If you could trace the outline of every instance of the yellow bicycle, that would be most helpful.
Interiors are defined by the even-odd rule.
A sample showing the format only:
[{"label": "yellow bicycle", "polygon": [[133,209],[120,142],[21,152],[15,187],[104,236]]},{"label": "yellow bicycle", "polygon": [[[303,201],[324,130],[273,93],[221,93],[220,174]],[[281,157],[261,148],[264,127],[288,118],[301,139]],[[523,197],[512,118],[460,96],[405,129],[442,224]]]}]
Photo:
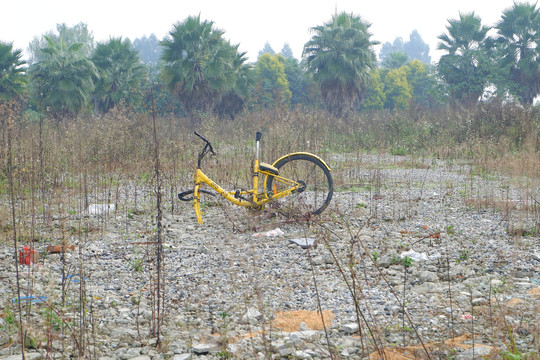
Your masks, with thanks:
[{"label": "yellow bicycle", "polygon": [[202,160],[206,154],[216,155],[210,141],[195,131],[195,133],[205,144],[198,157],[197,168],[194,177],[194,189],[177,194],[181,201],[194,201],[194,207],[198,223],[203,223],[200,205],[202,192],[212,195],[216,194],[200,188],[205,184],[212,188],[220,195],[232,203],[252,210],[261,211],[270,203],[274,204],[286,214],[306,217],[319,214],[329,205],[333,194],[333,181],[329,166],[319,157],[313,154],[305,152],[297,152],[288,154],[279,158],[272,165],[259,161],[261,133],[256,133],[256,154],[253,163],[252,188],[248,190],[242,190],[226,191],[206,175],[201,169]]}]

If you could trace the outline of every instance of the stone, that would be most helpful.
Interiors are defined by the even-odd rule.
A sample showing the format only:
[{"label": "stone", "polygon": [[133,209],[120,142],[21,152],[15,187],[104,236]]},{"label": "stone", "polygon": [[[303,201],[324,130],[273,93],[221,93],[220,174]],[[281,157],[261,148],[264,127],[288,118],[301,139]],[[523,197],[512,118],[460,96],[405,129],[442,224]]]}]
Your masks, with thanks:
[{"label": "stone", "polygon": [[318,331],[312,330],[303,330],[299,331],[289,333],[289,338],[296,343],[297,342],[299,342],[307,340],[312,341],[318,333]]},{"label": "stone", "polygon": [[125,360],[140,357],[140,349],[136,348],[129,348],[124,354],[120,355],[121,360]]},{"label": "stone", "polygon": [[299,330],[302,331],[308,331],[309,329],[308,325],[303,321],[302,321],[299,326]]},{"label": "stone", "polygon": [[304,249],[306,249],[309,247],[313,247],[317,239],[309,237],[311,238],[297,238],[289,239],[289,242],[293,244],[297,245]]},{"label": "stone", "polygon": [[311,359],[312,357],[309,353],[302,350],[298,350],[294,352],[294,358],[299,359]]},{"label": "stone", "polygon": [[247,324],[255,325],[262,319],[262,315],[258,310],[258,309],[253,308],[249,308],[242,318],[242,323]]},{"label": "stone", "polygon": [[413,286],[411,290],[413,292],[419,294],[421,294],[442,293],[446,291],[448,287],[441,283],[436,282],[424,282],[424,283],[417,285]]},{"label": "stone", "polygon": [[[39,360],[43,359],[43,357],[40,353],[30,352],[32,353],[25,352],[25,359],[28,360]],[[22,358],[22,354],[17,354],[19,355],[12,355],[0,358],[2,360],[19,360]]]},{"label": "stone", "polygon": [[[0,347],[1,347],[9,343],[10,341],[10,339],[8,335],[3,332],[1,333],[0,334]],[[0,326],[2,325],[1,323]]]},{"label": "stone", "polygon": [[342,325],[341,330],[341,331],[346,333],[347,334],[352,334],[358,332],[359,328],[358,324],[356,323],[350,323]]},{"label": "stone", "polygon": [[277,350],[281,356],[287,356],[292,355],[295,351],[295,347],[294,343],[290,342],[284,342],[286,343],[276,344]]},{"label": "stone", "polygon": [[192,352],[199,355],[204,354],[208,354],[214,347],[213,345],[204,343],[202,343],[194,346],[192,350],[194,351]]},{"label": "stone", "polygon": [[182,354],[177,354],[171,359],[174,360],[191,360],[193,356],[192,355],[191,353],[186,353]]},{"label": "stone", "polygon": [[471,302],[472,305],[475,306],[485,305],[488,304],[488,300],[487,299],[482,297],[477,297],[479,298],[474,298]]},{"label": "stone", "polygon": [[[489,346],[479,345],[477,345],[473,348],[471,348],[464,351],[456,355],[455,359],[458,360],[464,360],[483,359],[491,354],[493,348]],[[474,358],[473,356],[474,353]]]},{"label": "stone", "polygon": [[431,282],[437,282],[439,279],[436,273],[429,271],[419,271],[417,275],[417,278],[420,283]]},{"label": "stone", "polygon": [[334,257],[330,254],[326,254],[324,255],[323,256],[323,260],[325,264],[331,265],[335,263],[335,261]]}]

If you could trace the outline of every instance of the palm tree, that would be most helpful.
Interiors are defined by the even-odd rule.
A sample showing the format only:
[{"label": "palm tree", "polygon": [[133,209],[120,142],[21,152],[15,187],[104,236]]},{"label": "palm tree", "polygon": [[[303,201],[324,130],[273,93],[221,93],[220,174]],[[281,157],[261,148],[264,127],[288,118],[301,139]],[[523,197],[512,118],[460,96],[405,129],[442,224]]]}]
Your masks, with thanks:
[{"label": "palm tree", "polygon": [[[253,82],[252,75],[251,66],[245,63],[246,61],[245,52],[237,52],[234,60],[232,66],[234,74],[234,86],[222,96],[214,108],[214,112],[221,118],[227,117],[232,120],[234,119],[236,115],[242,112],[245,107],[246,101],[250,94]],[[235,51],[237,51],[238,45],[235,46]]]},{"label": "palm tree", "polygon": [[0,100],[7,101],[17,97],[21,96],[25,88],[26,81],[25,72],[26,70],[23,66],[26,61],[21,60],[22,52],[21,50],[13,50],[13,45],[0,42]]},{"label": "palm tree", "polygon": [[36,36],[30,43],[28,48],[29,52],[29,64],[33,64],[45,60],[48,54],[42,52],[42,49],[48,47],[48,38],[54,42],[60,42],[61,40],[66,44],[66,48],[75,43],[83,43],[82,47],[78,52],[85,57],[90,57],[94,48],[94,40],[92,32],[88,28],[87,24],[81,22],[71,27],[64,24],[66,23],[56,24],[56,32],[51,30],[41,36]]},{"label": "palm tree", "polygon": [[125,101],[126,105],[133,106],[139,104],[141,100],[141,85],[145,77],[145,68],[139,59],[137,52],[133,47],[130,41],[119,38],[113,38],[107,43],[98,43],[92,59],[99,72],[100,76],[96,83],[95,91],[96,103],[96,109],[104,113],[111,109],[121,101]]},{"label": "palm tree", "polygon": [[508,69],[507,74],[507,82],[510,92],[516,95],[526,104],[532,104],[534,99],[540,92],[540,20],[539,9],[536,8],[536,4],[533,5],[525,3],[514,3],[513,7],[503,12],[502,19],[495,27],[499,35],[497,42],[503,52],[502,61],[502,65]]},{"label": "palm tree", "polygon": [[446,83],[453,98],[469,104],[475,103],[483,93],[491,73],[491,61],[489,56],[490,40],[487,36],[490,27],[482,26],[480,18],[473,13],[461,14],[459,20],[454,19],[448,20],[447,32],[437,37],[441,41],[438,46],[439,50],[447,51],[447,54],[442,56],[438,64],[438,72]]},{"label": "palm tree", "polygon": [[189,17],[182,23],[177,24],[170,33],[170,37],[162,41],[163,50],[162,57],[164,64],[162,70],[162,76],[168,88],[178,96],[184,110],[193,119],[197,118],[197,114],[212,110],[221,97],[234,87],[236,74],[234,64],[237,59],[237,46],[233,46],[222,38],[224,32],[213,27],[213,21],[200,21],[200,16],[195,17]]},{"label": "palm tree", "polygon": [[321,26],[312,27],[314,35],[304,46],[303,54],[306,68],[320,88],[323,102],[329,111],[339,116],[345,111],[357,107],[365,95],[370,70],[374,69],[376,65],[376,57],[372,47],[376,42],[370,40],[371,35],[368,31],[371,24],[362,21],[358,15],[343,13],[334,15],[330,21]]},{"label": "palm tree", "polygon": [[49,110],[56,119],[60,120],[62,116],[69,115],[77,116],[85,107],[89,103],[94,86],[94,79],[98,77],[96,69],[93,63],[87,58],[80,54],[83,43],[74,43],[68,47],[61,38],[59,42],[54,42],[50,39],[46,37],[48,46],[42,50],[47,56],[44,60],[32,66],[31,71],[32,80],[36,85],[39,90],[35,96],[40,104]]},{"label": "palm tree", "polygon": [[407,64],[409,62],[409,58],[407,54],[405,52],[401,51],[395,51],[386,56],[381,63],[381,66],[385,68],[392,69],[396,69]]}]

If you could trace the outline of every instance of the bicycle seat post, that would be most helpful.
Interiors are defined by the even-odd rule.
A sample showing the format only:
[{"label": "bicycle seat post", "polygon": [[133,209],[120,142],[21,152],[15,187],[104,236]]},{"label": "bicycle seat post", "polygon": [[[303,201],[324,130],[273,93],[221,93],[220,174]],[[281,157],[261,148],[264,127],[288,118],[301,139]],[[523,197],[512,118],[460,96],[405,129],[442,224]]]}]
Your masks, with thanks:
[{"label": "bicycle seat post", "polygon": [[259,161],[260,149],[260,140],[262,136],[262,134],[261,132],[257,132],[256,135],[256,160]]},{"label": "bicycle seat post", "polygon": [[253,166],[253,191],[254,191],[252,200],[255,202],[259,201],[258,200],[259,184],[258,171],[259,173],[259,167],[260,145],[260,141],[262,136],[262,132],[256,132],[256,153],[255,160]]}]

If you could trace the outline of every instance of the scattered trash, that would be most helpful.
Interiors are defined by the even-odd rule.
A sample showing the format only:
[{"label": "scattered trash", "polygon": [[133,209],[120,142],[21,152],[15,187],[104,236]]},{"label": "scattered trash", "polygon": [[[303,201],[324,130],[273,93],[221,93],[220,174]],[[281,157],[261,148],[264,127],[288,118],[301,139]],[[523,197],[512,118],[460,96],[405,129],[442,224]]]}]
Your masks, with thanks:
[{"label": "scattered trash", "polygon": [[23,246],[23,249],[19,251],[19,264],[22,265],[29,265],[32,263],[36,263],[38,259],[39,255],[39,254],[35,252],[36,251],[28,246]]},{"label": "scattered trash", "polygon": [[[69,275],[65,276],[65,279],[70,279],[71,282],[75,283],[79,283],[81,278],[79,274],[71,274],[73,275]],[[88,278],[86,277],[83,278],[85,279],[83,280],[88,281]]]},{"label": "scattered trash", "polygon": [[72,252],[75,248],[75,245],[61,244],[57,245],[51,245],[46,247],[46,251],[50,253],[64,253],[68,251],[66,250],[71,250]]},{"label": "scattered trash", "polygon": [[[43,302],[47,300],[47,297],[45,296],[35,296],[31,295],[29,296],[24,296],[20,298],[20,301],[23,302],[23,301],[27,302],[36,303]],[[19,302],[19,298],[13,298],[12,301],[12,303],[17,303]]]},{"label": "scattered trash", "polygon": [[88,207],[87,211],[89,215],[100,215],[107,214],[116,210],[116,205],[114,204],[90,204]]},{"label": "scattered trash", "polygon": [[440,254],[436,254],[429,256],[425,253],[419,253],[413,250],[409,250],[400,254],[401,259],[402,258],[408,257],[410,258],[414,261],[420,261],[435,260],[441,257],[441,255]]},{"label": "scattered trash", "polygon": [[296,238],[288,240],[292,243],[295,244],[303,248],[303,249],[307,249],[308,247],[312,247],[315,243],[316,239],[314,238]]},{"label": "scattered trash", "polygon": [[459,317],[463,320],[475,320],[476,318],[472,315],[468,313],[464,313],[466,314],[463,314]]},{"label": "scattered trash", "polygon": [[276,228],[276,229],[265,232],[252,234],[254,235],[252,236],[263,236],[270,237],[283,235],[284,233],[280,228]]}]

